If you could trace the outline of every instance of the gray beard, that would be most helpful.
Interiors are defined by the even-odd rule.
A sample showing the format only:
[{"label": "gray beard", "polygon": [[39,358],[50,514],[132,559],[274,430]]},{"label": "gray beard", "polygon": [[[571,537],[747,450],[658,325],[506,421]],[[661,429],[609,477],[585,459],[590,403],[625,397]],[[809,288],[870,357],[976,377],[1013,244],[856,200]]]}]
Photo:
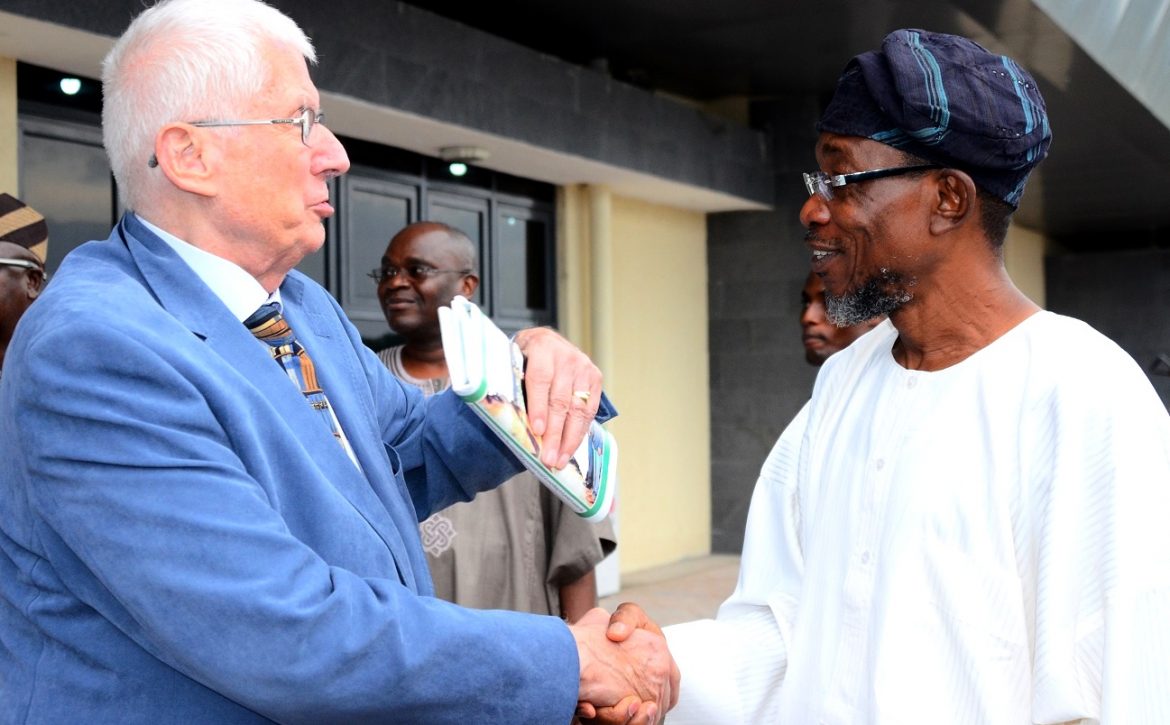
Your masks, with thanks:
[{"label": "gray beard", "polygon": [[900,275],[883,268],[878,276],[867,279],[859,288],[838,297],[825,292],[826,312],[829,320],[839,327],[846,327],[860,324],[878,316],[888,315],[914,298],[908,287],[913,286],[913,280],[908,285]]}]

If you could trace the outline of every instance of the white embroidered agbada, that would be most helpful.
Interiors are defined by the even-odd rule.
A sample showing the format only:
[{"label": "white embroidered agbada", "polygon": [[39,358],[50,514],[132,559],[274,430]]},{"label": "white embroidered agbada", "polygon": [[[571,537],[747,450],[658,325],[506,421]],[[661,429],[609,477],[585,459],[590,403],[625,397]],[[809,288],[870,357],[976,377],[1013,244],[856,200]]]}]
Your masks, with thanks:
[{"label": "white embroidered agbada", "polygon": [[682,672],[681,699],[667,723],[735,723],[911,725],[921,723],[1000,725],[1077,722],[1123,725],[1170,723],[1170,417],[1144,375],[1127,353],[1080,321],[1040,311],[970,358],[939,372],[918,372],[899,367],[890,352],[898,333],[888,321],[825,363],[808,404],[785,431],[765,463],[751,503],[738,587],[713,619],[667,628],[668,640]]}]

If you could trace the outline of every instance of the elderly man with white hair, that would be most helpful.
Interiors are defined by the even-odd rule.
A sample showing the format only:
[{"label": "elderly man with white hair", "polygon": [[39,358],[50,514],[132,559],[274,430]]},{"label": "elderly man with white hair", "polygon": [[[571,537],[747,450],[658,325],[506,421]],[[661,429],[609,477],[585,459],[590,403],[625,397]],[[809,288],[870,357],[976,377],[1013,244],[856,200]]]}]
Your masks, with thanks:
[{"label": "elderly man with white hair", "polygon": [[[105,61],[103,131],[115,178],[130,210],[107,238],[75,249],[15,333],[0,389],[0,685],[0,722],[239,723],[569,723],[581,700],[610,705],[624,698],[638,702],[634,722],[653,722],[672,704],[678,678],[660,635],[618,645],[605,639],[605,613],[597,609],[571,627],[557,617],[464,609],[434,598],[417,527],[420,517],[510,478],[521,466],[453,393],[427,399],[390,376],[327,292],[292,268],[324,243],[323,221],[332,214],[328,181],[350,167],[344,148],[322,122],[320,97],[307,72],[313,46],[291,19],[255,0],[165,0],[134,20]],[[563,465],[602,403],[600,371],[581,353],[548,329],[523,331],[517,339],[528,358],[530,408],[548,463]]]}]

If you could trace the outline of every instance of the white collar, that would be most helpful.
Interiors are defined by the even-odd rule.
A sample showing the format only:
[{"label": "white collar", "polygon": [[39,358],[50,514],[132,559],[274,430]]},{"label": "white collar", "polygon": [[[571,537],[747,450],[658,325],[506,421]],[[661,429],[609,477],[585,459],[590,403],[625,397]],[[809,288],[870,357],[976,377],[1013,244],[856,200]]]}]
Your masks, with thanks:
[{"label": "white collar", "polygon": [[242,322],[266,302],[281,302],[279,288],[270,295],[254,277],[237,264],[199,248],[160,228],[138,215],[139,220],[177,253],[180,257],[224,304],[235,317]]}]

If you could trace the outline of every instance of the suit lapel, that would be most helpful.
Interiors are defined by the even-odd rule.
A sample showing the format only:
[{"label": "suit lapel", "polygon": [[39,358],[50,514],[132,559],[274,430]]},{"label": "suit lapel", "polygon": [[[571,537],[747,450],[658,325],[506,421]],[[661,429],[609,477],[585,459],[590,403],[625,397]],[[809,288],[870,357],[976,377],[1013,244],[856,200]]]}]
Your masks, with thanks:
[{"label": "suit lapel", "polygon": [[[351,500],[361,499],[359,510],[375,509],[390,521],[384,532],[371,521],[382,537],[397,544],[394,550],[403,554],[397,560],[403,580],[412,582],[411,586],[429,588],[429,575],[422,557],[410,557],[402,531],[415,538],[418,521],[409,494],[394,476],[391,463],[380,432],[375,424],[378,418],[368,379],[338,316],[311,311],[304,298],[310,292],[299,278],[288,277],[282,285],[281,292],[287,319],[316,365],[320,382],[337,414],[365,474],[363,479],[351,462],[348,467],[360,481],[360,490],[353,492]],[[345,461],[349,460],[334,441],[333,446]],[[389,492],[380,497],[376,491]]]},{"label": "suit lapel", "polygon": [[[296,279],[286,280],[281,291],[288,321],[315,362],[320,381],[365,472],[372,475],[370,481],[353,464],[318,413],[312,410],[280,365],[273,360],[265,344],[257,340],[171,248],[128,214],[121,223],[128,248],[144,279],[162,306],[206,344],[208,349],[233,368],[271,404],[275,415],[290,427],[311,465],[319,469],[323,485],[330,485],[340,492],[378,535],[392,553],[401,581],[413,589],[418,586],[408,548],[399,530],[406,512],[390,510],[371,488],[371,480],[385,479],[390,463],[367,413],[373,403],[365,405],[350,391],[366,389],[356,384],[353,355],[344,353],[350,342],[343,337],[338,340],[318,316],[305,311],[303,285]],[[409,508],[409,499],[397,508]]]}]

